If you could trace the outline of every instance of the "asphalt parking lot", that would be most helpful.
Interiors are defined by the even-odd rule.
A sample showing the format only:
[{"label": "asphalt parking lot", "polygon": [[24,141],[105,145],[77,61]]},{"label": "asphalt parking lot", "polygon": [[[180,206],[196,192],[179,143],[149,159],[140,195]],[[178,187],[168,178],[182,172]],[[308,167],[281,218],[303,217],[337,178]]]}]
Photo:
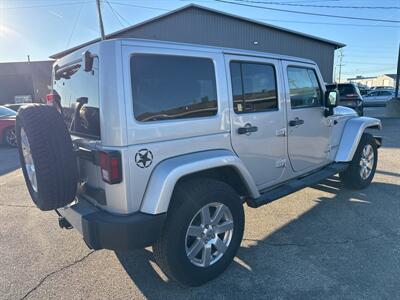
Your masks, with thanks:
[{"label": "asphalt parking lot", "polygon": [[150,248],[126,253],[117,253],[106,250],[93,252],[86,247],[78,233],[73,230],[60,230],[55,212],[42,212],[35,208],[28,195],[18,163],[15,149],[0,148],[0,299],[7,299],[140,299],[144,298],[195,299],[213,298],[224,299],[274,298],[283,299],[293,298],[310,299],[316,298],[343,299],[399,299],[400,275],[400,119],[383,119],[383,146],[379,151],[378,169],[371,187],[361,191],[346,190],[335,177],[314,187],[305,189],[258,209],[246,208],[246,226],[244,239],[235,261],[222,276],[204,286],[196,288],[186,288],[168,280],[156,266]]}]

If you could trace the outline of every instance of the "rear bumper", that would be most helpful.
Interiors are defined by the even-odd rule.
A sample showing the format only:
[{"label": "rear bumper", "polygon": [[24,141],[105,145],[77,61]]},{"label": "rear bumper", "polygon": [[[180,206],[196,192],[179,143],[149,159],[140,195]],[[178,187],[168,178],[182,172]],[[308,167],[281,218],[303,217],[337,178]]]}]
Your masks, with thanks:
[{"label": "rear bumper", "polygon": [[84,240],[89,247],[96,250],[100,249],[121,250],[127,250],[147,247],[153,244],[159,236],[167,214],[151,215],[139,212],[131,215],[123,216],[112,214],[99,209],[84,199],[79,199],[79,201],[71,206],[60,209],[56,211],[63,217],[76,229],[82,234]]}]

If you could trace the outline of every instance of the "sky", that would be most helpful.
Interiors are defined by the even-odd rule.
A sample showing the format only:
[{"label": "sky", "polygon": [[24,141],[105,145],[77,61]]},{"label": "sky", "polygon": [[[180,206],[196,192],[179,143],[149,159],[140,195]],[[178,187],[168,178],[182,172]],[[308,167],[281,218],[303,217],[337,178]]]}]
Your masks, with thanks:
[{"label": "sky", "polygon": [[[180,0],[109,0],[101,3],[105,30],[106,34],[143,21],[188,4],[194,3],[263,22],[347,44],[343,51],[341,75],[343,79],[359,75],[372,76],[396,72],[400,38],[400,0],[254,0],[227,0],[225,1],[277,9],[343,16],[352,18],[385,19],[393,22],[345,19],[293,13],[220,2],[213,0],[188,1]],[[95,38],[99,37],[99,28],[95,0],[0,0],[0,62],[26,61],[29,54],[31,60],[44,60],[53,54]],[[340,51],[335,52],[335,78],[338,78],[338,66]]]}]

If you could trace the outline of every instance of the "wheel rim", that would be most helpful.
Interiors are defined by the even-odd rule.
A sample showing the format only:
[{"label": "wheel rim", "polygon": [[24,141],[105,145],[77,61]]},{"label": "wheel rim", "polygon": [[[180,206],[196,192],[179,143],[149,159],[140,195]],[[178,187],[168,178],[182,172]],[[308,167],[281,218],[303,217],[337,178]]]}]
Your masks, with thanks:
[{"label": "wheel rim", "polygon": [[6,137],[7,143],[11,146],[16,146],[16,138],[15,129],[10,129],[7,133]]},{"label": "wheel rim", "polygon": [[21,130],[21,144],[25,167],[29,180],[33,190],[37,193],[37,181],[36,172],[29,142],[26,134],[23,128]]},{"label": "wheel rim", "polygon": [[234,224],[232,214],[229,208],[225,205],[221,203],[215,202],[203,206],[195,215],[191,221],[187,230],[185,240],[185,244],[186,254],[191,263],[200,267],[207,267],[215,263],[223,257],[231,242],[233,234]]},{"label": "wheel rim", "polygon": [[371,175],[374,163],[374,154],[373,147],[369,144],[368,144],[364,146],[364,147],[361,154],[360,165],[360,175],[363,180],[365,180]]}]

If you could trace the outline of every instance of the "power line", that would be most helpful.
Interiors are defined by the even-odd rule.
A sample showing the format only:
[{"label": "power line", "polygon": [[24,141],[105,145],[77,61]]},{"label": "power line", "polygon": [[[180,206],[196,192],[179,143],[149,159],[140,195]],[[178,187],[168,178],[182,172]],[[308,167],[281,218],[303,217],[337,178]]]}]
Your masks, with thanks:
[{"label": "power line", "polygon": [[38,8],[42,8],[59,6],[63,6],[78,5],[83,3],[87,3],[84,1],[76,2],[72,2],[72,1],[70,2],[66,2],[50,4],[38,5],[23,6],[7,7],[2,7],[2,11],[3,9],[6,10],[21,9]]},{"label": "power line", "polygon": [[362,27],[372,27],[377,28],[375,27],[384,28],[400,28],[400,26],[392,25],[383,25],[363,24],[355,24],[345,23],[347,24],[339,23],[317,22],[301,21],[286,20],[278,19],[271,19],[257,18],[257,20],[268,21],[284,22],[293,23],[312,24],[325,25],[340,26],[344,26],[349,27],[347,26]]},{"label": "power line", "polygon": [[395,63],[378,63],[362,62],[352,61],[348,61],[344,63],[350,64],[365,65],[373,65],[390,66],[395,65]]},{"label": "power line", "polygon": [[396,23],[400,23],[400,21],[394,20],[377,19],[369,18],[364,18],[354,17],[342,16],[326,14],[314,13],[301,11],[297,11],[268,7],[256,5],[251,5],[243,3],[234,2],[223,0],[215,0],[216,2],[225,3],[241,6],[256,8],[258,8],[268,10],[278,11],[291,13],[298,14],[310,15],[317,16],[321,16],[335,18],[347,19],[358,20],[368,21],[383,22]]},{"label": "power line", "polygon": [[[257,20],[268,21],[286,22],[293,23],[316,24],[322,25],[343,26],[365,27],[369,27],[396,28],[400,28],[400,26],[392,25],[381,25],[359,24],[342,24],[323,22],[317,22],[297,21],[289,20],[273,19],[269,19],[257,18]],[[125,3],[112,1],[106,1],[116,5],[129,6],[141,8],[157,10],[166,11],[172,11],[168,9],[146,6],[138,5],[129,3]],[[244,4],[225,1],[213,0],[209,2],[214,2],[216,1],[221,2],[225,2],[231,4],[244,5]],[[247,5],[251,7],[257,7],[255,6]],[[263,7],[259,7],[262,8],[267,9],[269,8]],[[395,21],[388,20],[386,21],[393,22]],[[179,0],[182,1],[190,1],[188,0]],[[371,19],[375,21],[377,20],[373,19]],[[339,1],[341,0],[337,0],[335,1]],[[351,20],[351,17],[347,17],[350,18]],[[342,16],[337,16],[340,17]],[[382,20],[385,21],[387,20]]]},{"label": "power line", "polygon": [[274,2],[268,1],[246,0],[234,0],[236,1],[252,3],[266,4],[271,5],[289,6],[302,7],[306,7],[325,8],[329,8],[350,9],[391,9],[389,10],[396,9],[400,9],[400,7],[398,6],[348,6],[332,5],[328,5],[306,4],[301,4],[290,2]]},{"label": "power line", "polygon": [[73,25],[73,27],[69,36],[66,46],[66,48],[68,48],[71,41],[72,37],[77,25],[79,19],[82,11],[86,3],[86,1],[85,1],[80,8],[77,15]]},{"label": "power line", "polygon": [[149,9],[164,11],[169,11],[171,10],[167,9],[152,7],[139,5],[129,3],[125,3],[110,1],[110,3],[117,5],[129,6],[133,7]]},{"label": "power line", "polygon": [[122,24],[121,20],[125,22],[128,26],[129,25],[131,24],[115,10],[109,2],[110,1],[105,0],[105,1],[108,5],[114,15],[122,27],[126,27],[124,26],[126,25]]}]

